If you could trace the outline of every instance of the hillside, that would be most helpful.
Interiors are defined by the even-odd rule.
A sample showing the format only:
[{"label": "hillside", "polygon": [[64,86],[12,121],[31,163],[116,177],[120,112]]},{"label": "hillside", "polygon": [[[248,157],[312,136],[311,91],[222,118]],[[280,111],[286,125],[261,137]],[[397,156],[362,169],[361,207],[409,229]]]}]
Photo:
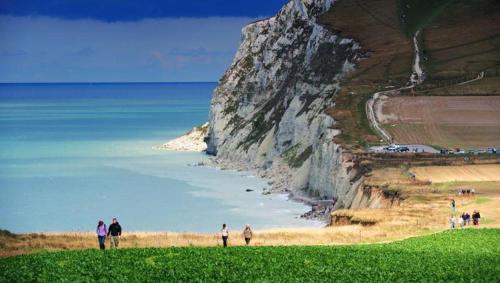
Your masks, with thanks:
[{"label": "hillside", "polygon": [[[403,94],[420,95],[486,95],[498,94],[500,63],[500,5],[495,0],[414,1],[377,0],[373,1],[351,1],[341,0],[336,2],[333,9],[321,16],[321,21],[325,26],[359,42],[367,55],[357,63],[355,71],[342,82],[343,88],[336,100],[336,105],[326,111],[337,120],[336,126],[342,133],[335,140],[347,148],[361,149],[368,144],[375,143],[379,140],[369,126],[366,116],[364,105],[374,92],[406,85],[409,81],[414,51],[411,45],[411,36],[420,29],[418,40],[420,47],[425,80],[412,91],[408,90]],[[477,77],[480,72],[484,72],[485,79],[470,84],[460,85],[455,84]]]},{"label": "hillside", "polygon": [[500,251],[498,243],[500,239],[500,229],[464,229],[404,240],[388,244],[341,246],[335,247],[322,246],[302,247],[262,247],[208,248],[126,249],[111,251],[88,250],[51,253],[44,253],[0,259],[0,282],[22,282],[39,281],[50,282],[73,281],[98,281],[102,282],[131,281],[151,282],[166,281],[191,282],[195,281],[218,282],[253,282],[257,281],[296,282],[334,280],[338,282],[358,282],[460,281],[498,282],[500,278]]}]

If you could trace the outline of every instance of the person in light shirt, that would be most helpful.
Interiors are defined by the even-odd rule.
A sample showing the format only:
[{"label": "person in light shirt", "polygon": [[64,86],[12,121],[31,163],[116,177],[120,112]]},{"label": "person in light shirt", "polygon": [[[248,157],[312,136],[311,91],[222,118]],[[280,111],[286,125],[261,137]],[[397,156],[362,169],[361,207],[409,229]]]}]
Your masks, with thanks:
[{"label": "person in light shirt", "polygon": [[223,246],[226,247],[227,247],[228,238],[229,236],[229,231],[226,224],[224,224],[222,225],[221,234],[223,242]]},{"label": "person in light shirt", "polygon": [[243,237],[244,235],[245,242],[247,246],[250,244],[251,239],[253,235],[253,233],[252,229],[251,229],[249,224],[246,224],[245,228],[243,232]]}]

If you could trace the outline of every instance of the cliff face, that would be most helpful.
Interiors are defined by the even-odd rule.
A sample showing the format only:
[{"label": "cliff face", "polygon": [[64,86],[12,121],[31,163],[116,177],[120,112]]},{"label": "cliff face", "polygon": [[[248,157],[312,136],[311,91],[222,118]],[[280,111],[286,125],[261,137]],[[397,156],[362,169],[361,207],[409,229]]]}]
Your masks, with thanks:
[{"label": "cliff face", "polygon": [[360,47],[352,39],[342,38],[323,27],[316,22],[317,17],[331,8],[333,0],[294,0],[287,3],[274,17],[249,24],[242,31],[242,42],[232,64],[221,79],[214,93],[211,105],[207,143],[207,152],[221,159],[245,164],[249,167],[255,167],[271,170],[279,166],[286,167],[291,179],[286,185],[292,190],[302,189],[313,195],[321,197],[338,198],[337,207],[349,207],[355,192],[356,182],[352,180],[355,173],[344,160],[341,147],[333,143],[333,137],[338,133],[330,127],[336,122],[331,118],[323,113],[324,109],[334,105],[336,93],[340,90],[339,80],[353,69],[355,62],[360,55]]}]

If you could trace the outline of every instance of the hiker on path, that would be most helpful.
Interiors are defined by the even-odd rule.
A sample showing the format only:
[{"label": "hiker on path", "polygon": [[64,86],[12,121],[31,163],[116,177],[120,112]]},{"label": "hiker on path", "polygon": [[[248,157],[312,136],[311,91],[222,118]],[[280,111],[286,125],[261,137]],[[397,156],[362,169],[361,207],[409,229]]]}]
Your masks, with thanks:
[{"label": "hiker on path", "polygon": [[451,200],[450,209],[451,211],[453,215],[454,215],[454,214],[456,210],[456,204],[454,199]]},{"label": "hiker on path", "polygon": [[224,224],[222,225],[221,234],[223,242],[223,246],[226,247],[227,247],[227,243],[229,235],[229,232],[226,224]]},{"label": "hiker on path", "polygon": [[449,219],[450,228],[451,230],[455,229],[456,220],[454,216],[451,216]]},{"label": "hiker on path", "polygon": [[464,226],[465,221],[464,221],[463,217],[457,217],[458,225],[460,228],[463,228]]},{"label": "hiker on path", "polygon": [[481,216],[480,215],[479,211],[475,210],[474,211],[473,215],[472,213],[473,225],[479,225]]},{"label": "hiker on path", "polygon": [[98,237],[99,246],[101,250],[104,250],[105,248],[105,243],[107,232],[107,230],[106,225],[105,225],[103,220],[99,220],[96,230],[96,233]]},{"label": "hiker on path", "polygon": [[253,235],[253,233],[252,229],[251,229],[249,224],[246,224],[245,228],[243,232],[243,234],[247,247],[250,243],[251,239]]},{"label": "hiker on path", "polygon": [[108,238],[111,235],[110,241],[111,249],[116,248],[118,248],[119,243],[119,239],[121,235],[122,231],[122,229],[120,225],[117,220],[117,218],[113,218],[112,220],[112,224],[109,227],[107,234]]},{"label": "hiker on path", "polygon": [[471,220],[471,216],[467,211],[465,214],[465,219],[464,219],[466,223],[466,225],[470,225]]},{"label": "hiker on path", "polygon": [[463,221],[463,224],[464,226],[467,225],[467,218],[468,214],[465,212],[463,212],[461,216],[460,216]]}]

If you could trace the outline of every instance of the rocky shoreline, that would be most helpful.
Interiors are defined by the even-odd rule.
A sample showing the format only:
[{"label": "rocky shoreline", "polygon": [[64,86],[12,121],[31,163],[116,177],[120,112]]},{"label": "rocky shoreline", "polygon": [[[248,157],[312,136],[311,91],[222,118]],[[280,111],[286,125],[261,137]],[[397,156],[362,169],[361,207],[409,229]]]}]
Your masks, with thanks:
[{"label": "rocky shoreline", "polygon": [[304,192],[294,189],[291,183],[293,172],[286,163],[275,160],[272,167],[268,168],[261,168],[249,166],[247,163],[224,160],[215,157],[211,157],[208,162],[201,162],[193,165],[196,166],[206,166],[218,168],[222,170],[229,170],[246,171],[251,172],[258,176],[267,180],[268,186],[263,188],[261,193],[265,195],[274,194],[287,194],[290,200],[302,203],[310,207],[312,209],[299,216],[302,218],[322,221],[326,223],[330,223],[330,214],[333,209],[335,202],[331,200],[324,200],[309,196]]},{"label": "rocky shoreline", "polygon": [[[308,196],[305,192],[293,188],[292,180],[294,172],[286,163],[276,158],[271,167],[267,168],[261,168],[254,166],[250,166],[245,162],[238,162],[226,160],[216,157],[212,157],[205,161],[190,165],[193,166],[205,166],[228,170],[247,171],[267,180],[267,187],[262,188],[261,193],[265,195],[274,194],[288,194],[289,199],[294,201],[299,202],[311,207],[311,209],[299,217],[312,220],[320,220],[329,223],[330,219],[330,213],[333,208],[334,202]],[[202,152],[206,150],[206,145],[204,141],[205,135],[209,124],[205,122],[202,126],[196,127],[187,133],[162,145],[157,149],[182,152],[185,151]]]}]

